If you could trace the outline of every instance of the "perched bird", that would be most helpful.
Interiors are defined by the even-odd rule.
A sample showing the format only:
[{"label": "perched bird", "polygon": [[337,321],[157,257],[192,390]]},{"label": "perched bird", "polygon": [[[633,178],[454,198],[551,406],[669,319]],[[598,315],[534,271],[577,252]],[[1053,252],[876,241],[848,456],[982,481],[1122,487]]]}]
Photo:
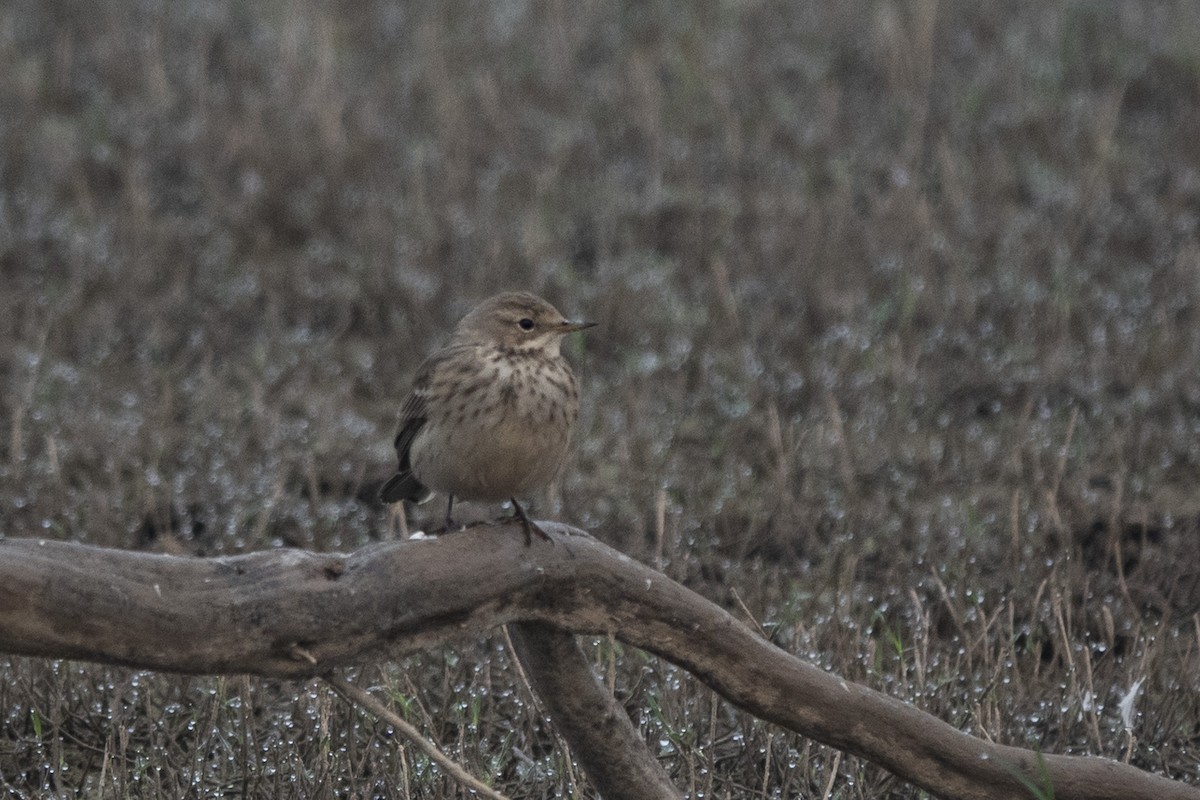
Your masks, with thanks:
[{"label": "perched bird", "polygon": [[504,292],[480,303],[457,324],[447,345],[430,356],[417,371],[411,392],[403,404],[395,445],[400,470],[381,489],[381,498],[388,503],[407,499],[421,504],[437,490],[448,495],[446,527],[451,530],[454,498],[495,503],[509,498],[524,527],[526,545],[532,544],[532,531],[549,540],[548,534],[529,518],[516,497],[551,482],[564,462],[579,406],[578,382],[559,348],[565,334],[591,327],[594,323],[569,321],[548,302],[529,292]]}]

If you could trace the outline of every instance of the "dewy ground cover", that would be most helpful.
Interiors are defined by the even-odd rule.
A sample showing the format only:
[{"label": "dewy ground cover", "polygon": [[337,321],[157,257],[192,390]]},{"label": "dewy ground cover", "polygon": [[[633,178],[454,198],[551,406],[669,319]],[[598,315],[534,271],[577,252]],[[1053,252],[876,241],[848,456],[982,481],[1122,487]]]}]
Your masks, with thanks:
[{"label": "dewy ground cover", "polygon": [[[664,4],[357,4],[352,13],[302,1],[241,9],[198,3],[153,10],[125,1],[78,13],[70,5],[19,0],[0,9],[0,452],[0,533],[208,555],[282,546],[345,550],[395,533],[372,491],[390,470],[395,416],[412,371],[468,307],[498,287],[531,288],[600,326],[569,355],[586,388],[575,461],[534,512],[576,524],[757,622],[784,649],[913,703],[974,734],[1049,752],[1105,754],[1184,781],[1200,782],[1200,240],[1200,11],[1194,3],[1099,4],[761,3],[681,8]],[[96,796],[458,796],[438,771],[321,687],[238,678],[180,678],[70,663],[0,660],[0,787],[20,797],[81,790]],[[601,639],[590,644],[597,664],[680,786],[697,797],[919,797],[882,771],[736,713],[672,665]],[[588,786],[525,692],[501,635],[466,647],[363,668],[360,675],[476,773],[514,797],[587,796]]]}]

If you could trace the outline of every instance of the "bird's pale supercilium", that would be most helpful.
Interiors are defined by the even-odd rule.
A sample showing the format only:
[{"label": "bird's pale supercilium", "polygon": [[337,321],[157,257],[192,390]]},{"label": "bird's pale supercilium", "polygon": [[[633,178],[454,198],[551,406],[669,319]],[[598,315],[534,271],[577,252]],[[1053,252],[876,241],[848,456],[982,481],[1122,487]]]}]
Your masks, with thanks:
[{"label": "bird's pale supercilium", "polygon": [[399,432],[394,440],[400,469],[380,490],[383,500],[424,502],[436,491],[448,494],[447,527],[452,528],[451,513],[454,499],[490,502],[510,500],[523,525],[527,544],[531,543],[531,532],[550,538],[526,514],[517,497],[551,482],[564,464],[579,406],[578,383],[560,348],[564,335],[593,325],[568,320],[547,301],[529,292],[504,292],[480,303],[457,324],[447,345],[430,356],[417,371],[411,391],[402,406]]}]

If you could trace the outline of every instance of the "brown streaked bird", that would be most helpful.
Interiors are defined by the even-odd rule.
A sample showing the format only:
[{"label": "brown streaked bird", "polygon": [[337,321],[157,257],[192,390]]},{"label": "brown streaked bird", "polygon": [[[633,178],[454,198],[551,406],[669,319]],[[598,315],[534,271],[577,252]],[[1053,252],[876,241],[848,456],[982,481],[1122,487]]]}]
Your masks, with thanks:
[{"label": "brown streaked bird", "polygon": [[559,348],[565,334],[591,327],[594,323],[569,321],[547,301],[529,292],[504,292],[480,303],[457,324],[447,345],[430,356],[417,370],[412,390],[402,406],[399,432],[394,440],[400,469],[381,489],[382,500],[424,502],[436,491],[448,494],[446,521],[448,531],[454,527],[451,515],[455,498],[487,502],[510,500],[524,527],[526,545],[532,544],[532,531],[549,540],[549,536],[530,519],[516,497],[550,483],[564,464],[579,405],[578,382]]}]

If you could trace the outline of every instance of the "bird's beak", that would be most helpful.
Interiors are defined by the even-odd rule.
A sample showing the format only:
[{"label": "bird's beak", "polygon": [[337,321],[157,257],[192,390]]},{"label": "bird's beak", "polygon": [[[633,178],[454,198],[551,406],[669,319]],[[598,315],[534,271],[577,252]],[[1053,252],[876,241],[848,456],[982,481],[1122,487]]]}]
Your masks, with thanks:
[{"label": "bird's beak", "polygon": [[559,331],[565,334],[566,333],[583,330],[598,325],[594,322],[575,322],[564,320],[559,327]]}]

